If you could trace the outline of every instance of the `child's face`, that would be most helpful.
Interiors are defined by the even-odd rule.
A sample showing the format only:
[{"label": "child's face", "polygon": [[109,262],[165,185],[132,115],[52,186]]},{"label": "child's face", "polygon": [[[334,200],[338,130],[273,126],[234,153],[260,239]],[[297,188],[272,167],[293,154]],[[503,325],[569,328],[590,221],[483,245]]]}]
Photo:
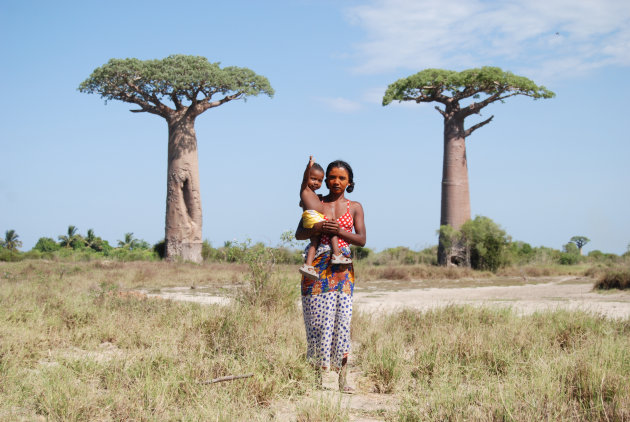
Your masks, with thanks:
[{"label": "child's face", "polygon": [[309,174],[308,183],[308,187],[313,191],[314,191],[318,190],[321,186],[323,182],[324,175],[323,171],[316,169],[311,169]]}]

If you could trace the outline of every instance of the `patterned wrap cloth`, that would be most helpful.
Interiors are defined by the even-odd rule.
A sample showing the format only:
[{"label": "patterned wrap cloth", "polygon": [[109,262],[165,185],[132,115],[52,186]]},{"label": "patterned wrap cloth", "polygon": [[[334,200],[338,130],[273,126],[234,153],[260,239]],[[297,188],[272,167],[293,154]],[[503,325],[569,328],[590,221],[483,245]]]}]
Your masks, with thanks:
[{"label": "patterned wrap cloth", "polygon": [[[350,349],[350,328],[352,313],[352,299],[354,284],[354,272],[353,265],[331,264],[332,251],[329,245],[319,245],[313,265],[320,276],[318,280],[309,280],[303,276],[301,285],[303,313],[308,346],[307,351],[307,357],[310,361],[324,369],[331,368],[335,370],[341,368],[343,358],[348,356]],[[345,257],[351,257],[349,246],[345,246],[340,249]]]}]

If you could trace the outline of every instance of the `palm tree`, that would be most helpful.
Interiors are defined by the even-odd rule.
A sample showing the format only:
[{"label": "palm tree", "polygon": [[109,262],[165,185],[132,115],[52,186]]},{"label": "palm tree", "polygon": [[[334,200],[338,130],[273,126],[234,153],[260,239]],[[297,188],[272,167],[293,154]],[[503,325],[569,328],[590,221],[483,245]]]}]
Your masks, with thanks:
[{"label": "palm tree", "polygon": [[76,241],[78,237],[77,232],[78,230],[76,226],[70,225],[69,227],[68,225],[67,235],[62,235],[58,236],[58,239],[61,247],[71,248],[74,241],[75,242]]},{"label": "palm tree", "polygon": [[124,240],[118,240],[118,247],[128,250],[132,250],[137,246],[138,242],[138,240],[133,237],[133,232],[128,232],[130,233],[125,233],[124,238]]},{"label": "palm tree", "polygon": [[7,230],[5,233],[5,238],[2,242],[3,247],[11,251],[17,251],[18,248],[22,246],[22,241],[18,240],[19,236],[14,230]]},{"label": "palm tree", "polygon": [[96,242],[97,238],[94,233],[94,229],[88,229],[86,237],[84,239],[87,247],[89,248],[93,248]]}]

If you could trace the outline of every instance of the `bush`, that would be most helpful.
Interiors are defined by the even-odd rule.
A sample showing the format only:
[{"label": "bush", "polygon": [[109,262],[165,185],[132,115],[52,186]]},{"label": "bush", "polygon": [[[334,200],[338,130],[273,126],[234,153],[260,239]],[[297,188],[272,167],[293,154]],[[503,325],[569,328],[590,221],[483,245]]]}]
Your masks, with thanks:
[{"label": "bush", "polygon": [[[165,239],[160,241],[153,245],[153,251],[162,259],[166,258],[165,257],[166,250],[165,249]],[[202,257],[203,255],[203,249],[204,245],[207,243],[205,240],[202,246]]]},{"label": "bush", "polygon": [[0,248],[0,261],[9,262],[15,262],[23,260],[23,254],[18,251],[12,251],[8,249],[2,248]]},{"label": "bush", "polygon": [[350,248],[352,252],[353,259],[358,260],[362,260],[368,258],[372,251],[371,249],[359,246],[351,245]]},{"label": "bush", "polygon": [[511,263],[518,264],[526,264],[531,262],[537,257],[536,249],[532,248],[530,244],[520,241],[516,241],[510,243],[507,249],[508,259]]},{"label": "bush", "polygon": [[40,250],[33,249],[32,250],[27,252],[23,253],[23,258],[26,259],[43,259],[41,258],[47,254],[39,251]]},{"label": "bush", "polygon": [[476,216],[474,220],[470,220],[463,224],[460,230],[461,241],[467,249],[469,254],[471,267],[475,269],[495,271],[499,268],[505,265],[508,261],[507,247],[510,241],[509,237],[503,229],[489,218],[482,216]]},{"label": "bush", "polygon": [[600,263],[614,263],[622,261],[619,256],[615,254],[611,253],[604,253],[599,250],[594,250],[588,253],[588,261]]},{"label": "bush", "polygon": [[159,255],[152,250],[146,249],[139,249],[129,250],[121,248],[115,248],[107,255],[110,257],[117,260],[126,262],[133,261],[151,261],[159,259]]},{"label": "bush", "polygon": [[59,250],[61,247],[56,241],[51,238],[47,237],[40,237],[33,249],[43,253],[46,252],[53,252]]},{"label": "bush", "polygon": [[598,289],[630,289],[630,268],[619,268],[615,269],[608,270],[601,275],[595,284],[594,287]]},{"label": "bush", "polygon": [[274,259],[277,264],[285,264],[298,265],[304,262],[302,251],[283,247],[274,248]]},{"label": "bush", "polygon": [[574,265],[578,263],[580,259],[580,256],[576,254],[572,253],[562,252],[560,255],[559,259],[559,263],[563,265]]}]

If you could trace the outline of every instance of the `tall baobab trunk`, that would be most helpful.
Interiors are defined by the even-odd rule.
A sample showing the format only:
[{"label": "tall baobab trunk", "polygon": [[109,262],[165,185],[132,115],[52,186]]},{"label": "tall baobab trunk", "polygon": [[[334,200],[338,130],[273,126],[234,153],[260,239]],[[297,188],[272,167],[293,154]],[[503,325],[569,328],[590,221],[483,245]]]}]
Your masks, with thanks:
[{"label": "tall baobab trunk", "polygon": [[166,258],[170,260],[176,257],[180,257],[184,260],[196,262],[201,262],[202,234],[202,215],[199,182],[197,143],[194,127],[195,117],[185,115],[175,115],[167,119],[169,131],[168,155],[165,240]]},{"label": "tall baobab trunk", "polygon": [[[458,230],[463,224],[471,218],[470,201],[464,125],[464,119],[453,113],[444,119],[444,146],[443,169],[441,200],[441,214],[440,225],[449,225]],[[451,252],[447,251],[440,238],[438,249],[438,261],[440,265],[455,264],[460,264],[467,260],[462,245],[452,245]]]}]

